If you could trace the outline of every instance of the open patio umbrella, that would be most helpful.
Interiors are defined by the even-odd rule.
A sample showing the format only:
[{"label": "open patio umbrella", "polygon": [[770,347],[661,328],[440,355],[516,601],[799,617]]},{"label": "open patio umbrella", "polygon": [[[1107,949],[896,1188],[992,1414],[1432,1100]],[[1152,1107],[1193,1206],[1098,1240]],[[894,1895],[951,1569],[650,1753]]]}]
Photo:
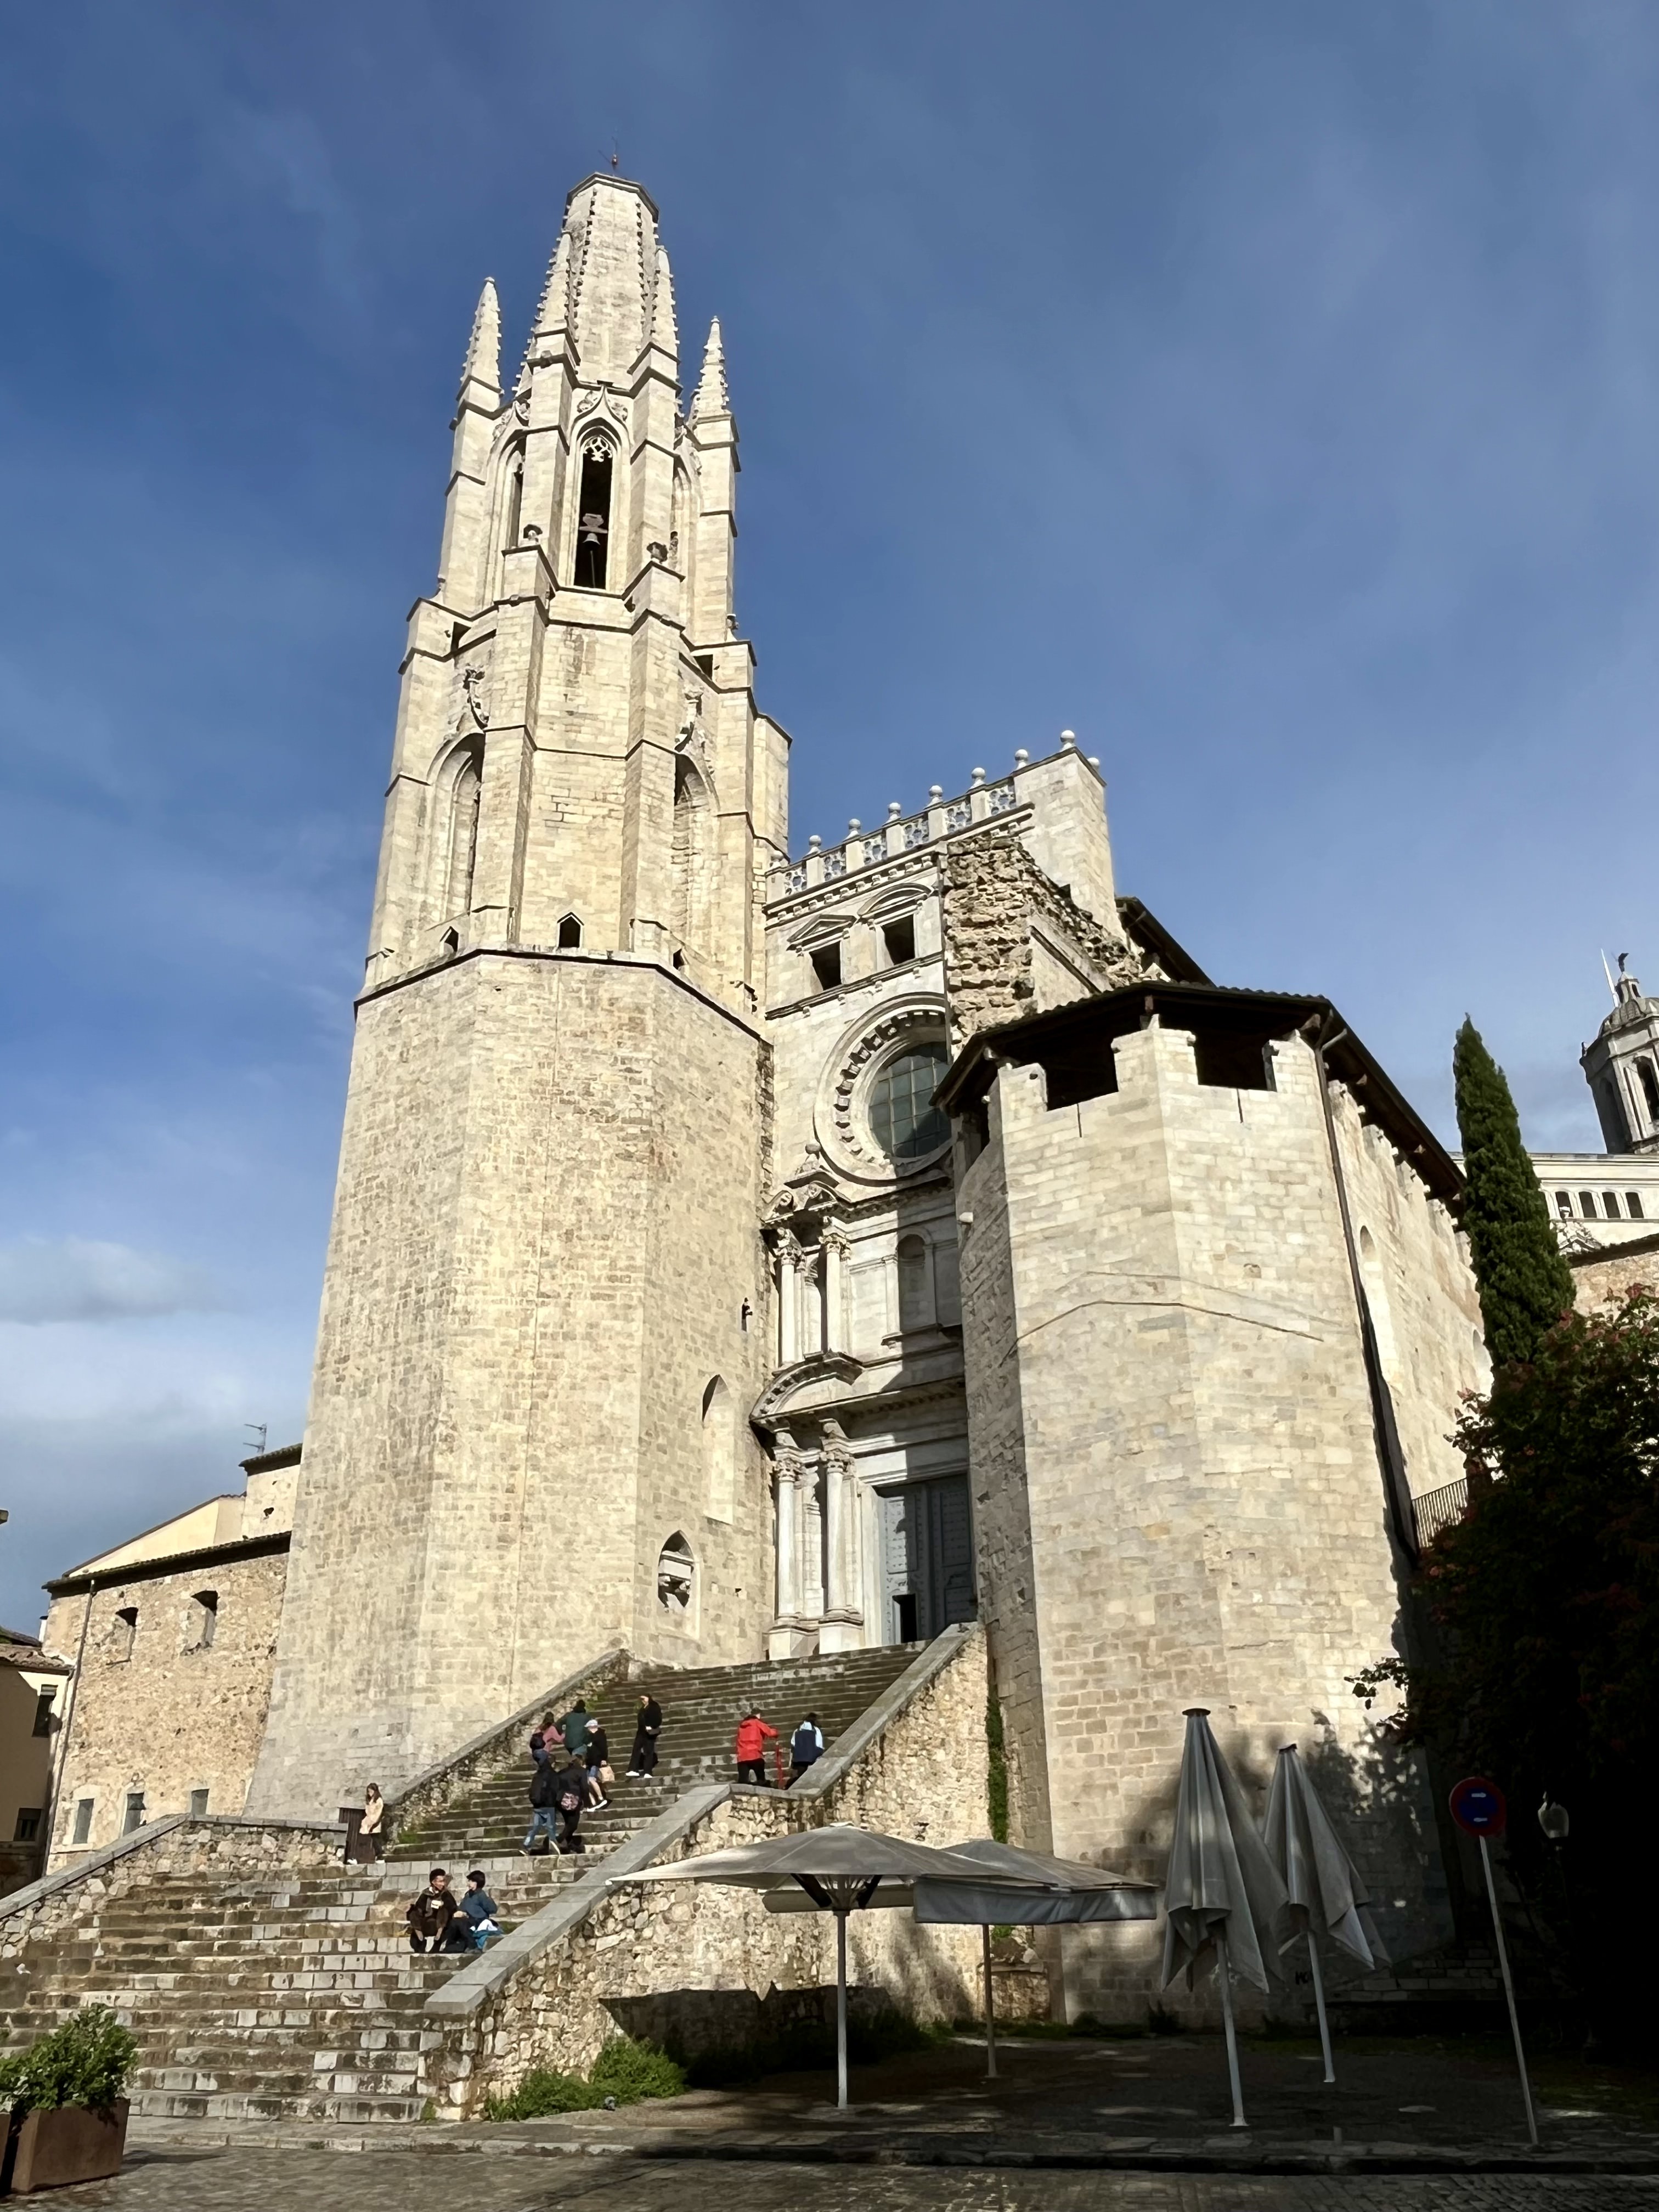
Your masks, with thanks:
[{"label": "open patio umbrella", "polygon": [[1348,1856],[1300,1759],[1295,1743],[1279,1749],[1269,1796],[1264,1832],[1266,1846],[1286,1886],[1292,1928],[1307,1937],[1327,2084],[1335,2081],[1316,1932],[1321,1929],[1367,1968],[1389,1963],[1370,1914],[1370,1898],[1362,1877]]},{"label": "open patio umbrella", "polygon": [[1240,1790],[1208,1727],[1207,1709],[1188,1709],[1172,1844],[1165,1885],[1166,1914],[1164,1987],[1186,1966],[1189,1972],[1212,1944],[1217,1954],[1235,2127],[1245,2125],[1231,1986],[1232,1971],[1267,1991],[1273,1930],[1288,1901],[1285,1881],[1263,1844]]},{"label": "open patio umbrella", "polygon": [[[991,1972],[991,1927],[998,1923],[1043,1924],[1119,1922],[1154,1919],[1158,1911],[1157,1887],[1106,1869],[981,1838],[951,1846],[951,1856],[980,1863],[984,1870],[978,1882],[920,1877],[913,1887],[915,1917],[921,1923],[978,1924],[981,1927],[988,2052],[987,2078],[997,2076],[994,2009]],[[1051,1887],[1034,1891],[1017,1885],[1040,1881]]]},{"label": "open patio umbrella", "polygon": [[[981,1883],[986,1872],[981,1863],[963,1855],[867,1831],[848,1823],[830,1825],[612,1877],[612,1886],[632,1882],[691,1881],[751,1888],[766,1893],[769,1907],[782,1901],[775,1893],[793,1892],[810,1902],[800,1908],[830,1911],[836,1921],[838,2105],[848,2104],[846,1936],[848,1914],[886,1904],[908,1905],[918,1878]],[[1030,1901],[1042,1894],[1043,1884],[1009,1881],[1003,1876],[1001,1883]]]}]

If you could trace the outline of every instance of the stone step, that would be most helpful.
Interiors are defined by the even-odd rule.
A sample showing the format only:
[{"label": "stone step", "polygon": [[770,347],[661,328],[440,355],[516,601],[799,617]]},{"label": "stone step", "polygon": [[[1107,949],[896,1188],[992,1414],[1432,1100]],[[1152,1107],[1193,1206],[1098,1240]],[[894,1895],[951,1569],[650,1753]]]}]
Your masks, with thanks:
[{"label": "stone step", "polygon": [[[522,1746],[459,1800],[397,1843],[386,1863],[263,1875],[161,1875],[103,1904],[92,1920],[37,1943],[0,1968],[0,2045],[13,2045],[53,2025],[89,1996],[112,2003],[141,2040],[134,2110],[155,2118],[413,2120],[429,2106],[428,2068],[453,2031],[424,2013],[428,1996],[477,1954],[426,1955],[410,1951],[403,1915],[432,1863],[447,1864],[459,1887],[467,1868],[481,1866],[507,1926],[539,1912],[696,1783],[732,1777],[732,1730],[746,1705],[758,1705],[781,1729],[815,1709],[830,1745],[912,1661],[913,1650],[648,1676],[665,1714],[665,1756],[650,1782],[617,1782],[606,1810],[585,1814],[583,1856],[523,1857],[532,1766]],[[627,1753],[638,1685],[619,1685],[593,1703],[611,1736],[613,1762]]]}]

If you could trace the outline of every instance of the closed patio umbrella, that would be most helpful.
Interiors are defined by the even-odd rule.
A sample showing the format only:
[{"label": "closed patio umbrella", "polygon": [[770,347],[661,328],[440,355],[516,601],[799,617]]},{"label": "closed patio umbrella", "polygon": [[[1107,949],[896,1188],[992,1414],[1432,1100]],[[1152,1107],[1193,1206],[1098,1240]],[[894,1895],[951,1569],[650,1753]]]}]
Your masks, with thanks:
[{"label": "closed patio umbrella", "polygon": [[[979,1862],[984,1870],[980,1881],[918,1878],[913,1890],[915,1919],[921,1923],[978,1924],[981,1927],[988,2051],[987,2078],[997,2075],[994,2010],[991,1972],[991,1927],[1002,1923],[1042,1925],[1155,1919],[1158,1911],[1157,1886],[1078,1862],[1023,1850],[988,1838],[951,1846],[951,1856]],[[1028,1881],[1050,1884],[1047,1889],[1032,1890],[1016,1886]]]},{"label": "closed patio umbrella", "polygon": [[[766,1893],[769,1907],[781,1891],[810,1901],[805,1907],[833,1912],[836,1920],[838,2105],[848,2104],[846,1931],[848,1913],[888,1904],[908,1905],[918,1879],[978,1883],[984,1880],[984,1865],[963,1855],[837,1823],[613,1877],[613,1886],[632,1882],[690,1881],[752,1888]],[[1042,1894],[1044,1884],[1012,1881],[1004,1875],[998,1883],[1030,1901]]]},{"label": "closed patio umbrella", "polygon": [[1207,1709],[1188,1709],[1172,1844],[1165,1884],[1166,1922],[1163,1985],[1167,1987],[1184,1966],[1189,1972],[1212,1944],[1217,1954],[1235,2126],[1245,2127],[1231,1985],[1232,1971],[1267,1992],[1273,1928],[1288,1902],[1285,1885],[1255,1827],[1244,1798],[1208,1727]]},{"label": "closed patio umbrella", "polygon": [[1327,2084],[1335,2081],[1317,1937],[1320,1929],[1368,1969],[1389,1963],[1370,1914],[1370,1893],[1345,1849],[1300,1759],[1295,1743],[1280,1747],[1271,1786],[1264,1830],[1266,1846],[1286,1886],[1292,1928],[1307,1937]]}]

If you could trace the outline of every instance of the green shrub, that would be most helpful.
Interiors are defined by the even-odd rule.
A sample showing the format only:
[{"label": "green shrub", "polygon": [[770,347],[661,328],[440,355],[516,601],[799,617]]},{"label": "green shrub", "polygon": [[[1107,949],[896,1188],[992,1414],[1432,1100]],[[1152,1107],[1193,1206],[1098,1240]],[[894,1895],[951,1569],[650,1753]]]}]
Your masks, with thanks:
[{"label": "green shrub", "polygon": [[595,2090],[581,2077],[540,2068],[529,2073],[517,2088],[505,2098],[487,2099],[484,2116],[490,2121],[507,2121],[539,2118],[602,2106],[606,2092]]},{"label": "green shrub", "polygon": [[1148,2032],[1154,2036],[1171,2036],[1183,2033],[1186,2025],[1179,2014],[1154,2001],[1148,2007]]},{"label": "green shrub", "polygon": [[605,2045],[590,2071],[589,2081],[599,2095],[614,2095],[619,2104],[680,2095],[688,2087],[684,2071],[665,2051],[651,2043],[624,2037],[616,2038]]},{"label": "green shrub", "polygon": [[121,2099],[137,2061],[138,2039],[118,2021],[112,2010],[102,2005],[88,2005],[23,2051],[0,2060],[0,2100],[20,2111],[78,2106],[106,2111]]},{"label": "green shrub", "polygon": [[994,1692],[988,1699],[986,1726],[988,1749],[988,1817],[991,1835],[996,1841],[1006,1844],[1008,1839],[1008,1783],[1004,1725],[1000,1703]]},{"label": "green shrub", "polygon": [[608,2098],[618,2105],[681,2094],[688,2085],[683,2069],[658,2046],[623,2036],[608,2042],[586,2077],[543,2069],[533,2070],[507,2097],[487,2100],[484,2116],[492,2122],[532,2119],[604,2106]]}]

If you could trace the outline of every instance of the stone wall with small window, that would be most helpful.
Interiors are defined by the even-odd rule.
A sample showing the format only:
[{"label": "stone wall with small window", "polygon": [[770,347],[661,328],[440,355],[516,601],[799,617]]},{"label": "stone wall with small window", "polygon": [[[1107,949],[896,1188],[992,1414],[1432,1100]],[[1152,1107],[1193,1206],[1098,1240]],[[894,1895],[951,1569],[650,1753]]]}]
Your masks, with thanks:
[{"label": "stone wall with small window", "polygon": [[79,1667],[64,1724],[66,1735],[54,1808],[51,1865],[55,1869],[156,1819],[181,1812],[241,1814],[265,1720],[287,1569],[285,1538],[218,1550],[152,1570],[137,1565],[94,1589],[79,1576],[55,1586],[46,1627],[46,1648]]}]

